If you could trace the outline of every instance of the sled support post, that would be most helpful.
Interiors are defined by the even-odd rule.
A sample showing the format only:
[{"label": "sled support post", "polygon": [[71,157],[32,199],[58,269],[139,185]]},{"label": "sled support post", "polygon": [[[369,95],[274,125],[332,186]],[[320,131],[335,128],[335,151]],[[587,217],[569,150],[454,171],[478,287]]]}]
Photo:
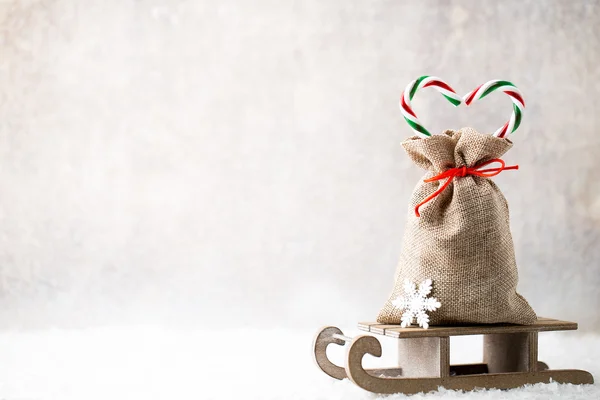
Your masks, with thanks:
[{"label": "sled support post", "polygon": [[440,378],[450,377],[450,339],[447,335],[446,337],[440,337]]},{"label": "sled support post", "polygon": [[537,370],[538,346],[538,337],[537,332],[523,332],[521,333],[512,333],[492,334],[484,335],[484,363],[488,364],[489,373],[520,372],[534,372]]},{"label": "sled support post", "polygon": [[414,377],[448,377],[450,372],[449,353],[449,337],[429,337],[405,339],[398,339],[398,363],[402,368],[402,376],[407,378]]},{"label": "sled support post", "polygon": [[536,372],[538,369],[538,332],[530,332],[528,338],[528,347],[529,345],[528,352],[528,372]]}]

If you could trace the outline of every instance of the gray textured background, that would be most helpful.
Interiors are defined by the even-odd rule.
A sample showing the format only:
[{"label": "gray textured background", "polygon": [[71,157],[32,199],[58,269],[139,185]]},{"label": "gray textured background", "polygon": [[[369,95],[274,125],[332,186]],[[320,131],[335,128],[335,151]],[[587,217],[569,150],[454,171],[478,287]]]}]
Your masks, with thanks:
[{"label": "gray textured background", "polygon": [[[134,323],[318,326],[325,323],[343,325],[373,319],[391,289],[410,192],[423,173],[408,160],[399,143],[411,134],[396,105],[403,86],[421,74],[439,75],[463,93],[492,78],[513,80],[522,91],[527,104],[521,128],[512,136],[515,146],[504,160],[521,165],[518,172],[504,173],[495,179],[508,198],[520,276],[520,289],[539,314],[577,320],[585,330],[600,330],[600,143],[598,94],[600,90],[600,1],[251,1],[204,1],[58,0],[0,2],[0,326],[31,327]],[[497,93],[472,107],[455,109],[431,89],[419,93],[414,103],[418,114],[431,131],[468,126],[491,132],[506,121],[512,108],[507,97]]]}]

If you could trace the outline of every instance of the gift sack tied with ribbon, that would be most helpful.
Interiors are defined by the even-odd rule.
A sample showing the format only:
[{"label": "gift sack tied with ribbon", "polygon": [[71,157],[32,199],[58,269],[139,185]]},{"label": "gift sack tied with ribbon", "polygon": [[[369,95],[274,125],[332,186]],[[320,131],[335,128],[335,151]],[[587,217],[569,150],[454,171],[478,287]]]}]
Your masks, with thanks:
[{"label": "gift sack tied with ribbon", "polygon": [[[417,185],[411,197],[399,263],[396,270],[393,291],[379,313],[377,321],[383,324],[400,324],[404,311],[393,302],[404,295],[405,282],[420,282],[431,280],[433,284],[432,294],[442,305],[428,316],[430,325],[480,323],[484,324],[499,323],[530,324],[537,320],[536,314],[526,300],[516,292],[518,274],[510,228],[508,204],[500,189],[490,178],[506,170],[515,170],[518,166],[506,166],[500,158],[512,147],[512,142],[504,137],[518,128],[520,116],[513,115],[507,124],[492,135],[479,133],[473,129],[448,130],[440,135],[432,135],[423,128],[410,109],[408,122],[417,134],[401,144],[415,164],[428,172]],[[434,86],[437,81],[441,85],[436,88],[450,100],[454,99],[458,104],[462,101],[447,84],[437,78],[423,77],[412,82],[404,93],[400,107],[409,106],[416,87]],[[473,101],[497,82],[507,81],[490,81],[469,94],[464,99]],[[505,92],[511,91],[518,95],[520,111],[524,105],[519,92],[514,86],[495,86]],[[423,78],[430,79],[423,84]]]}]

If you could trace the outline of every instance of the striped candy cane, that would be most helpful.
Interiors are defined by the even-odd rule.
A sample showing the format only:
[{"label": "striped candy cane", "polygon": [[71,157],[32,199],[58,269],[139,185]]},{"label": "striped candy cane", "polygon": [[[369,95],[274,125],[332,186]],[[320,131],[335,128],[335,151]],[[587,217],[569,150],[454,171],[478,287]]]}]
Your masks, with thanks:
[{"label": "striped candy cane", "polygon": [[419,89],[431,86],[435,88],[450,102],[455,106],[461,105],[462,99],[450,86],[439,78],[428,76],[421,76],[421,77],[413,81],[406,87],[401,96],[400,103],[400,108],[403,116],[406,121],[411,127],[415,134],[423,138],[431,137],[431,133],[426,129],[422,125],[416,116],[412,108],[411,102],[415,94]]},{"label": "striped candy cane", "polygon": [[511,82],[500,80],[492,80],[480,86],[465,96],[464,96],[463,100],[468,107],[473,102],[483,98],[494,91],[499,90],[507,94],[511,99],[513,103],[513,112],[509,121],[504,124],[504,126],[497,130],[493,135],[497,137],[504,138],[507,134],[515,131],[519,126],[521,122],[523,110],[525,106],[521,93]]}]

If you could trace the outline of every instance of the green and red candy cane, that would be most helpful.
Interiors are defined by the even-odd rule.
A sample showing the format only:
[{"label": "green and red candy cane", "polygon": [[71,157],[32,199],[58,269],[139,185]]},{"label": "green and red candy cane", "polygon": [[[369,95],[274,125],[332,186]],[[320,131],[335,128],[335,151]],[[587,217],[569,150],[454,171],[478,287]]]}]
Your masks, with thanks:
[{"label": "green and red candy cane", "polygon": [[508,122],[507,122],[492,135],[503,139],[507,134],[512,133],[518,128],[521,122],[523,110],[525,106],[523,98],[518,88],[513,83],[502,80],[492,80],[480,86],[462,98],[467,106],[468,106],[474,102],[483,98],[494,91],[501,91],[508,95],[513,103],[513,112]]},{"label": "green and red candy cane", "polygon": [[477,88],[463,97],[458,96],[452,87],[438,77],[422,76],[409,84],[402,93],[400,101],[400,108],[403,116],[415,134],[423,138],[431,137],[431,133],[423,126],[412,109],[412,100],[417,91],[422,88],[429,87],[433,87],[437,90],[451,103],[455,106],[459,106],[463,102],[468,106],[474,102],[483,98],[495,91],[501,91],[507,94],[511,99],[513,103],[513,112],[509,120],[492,135],[502,138],[508,134],[514,132],[519,126],[521,122],[523,110],[525,106],[523,98],[519,90],[510,82],[502,80],[493,80],[481,85]]},{"label": "green and red candy cane", "polygon": [[412,109],[412,100],[417,91],[420,89],[428,87],[433,87],[439,91],[445,98],[455,106],[459,106],[463,99],[445,82],[439,78],[430,76],[421,76],[421,77],[413,81],[406,87],[401,96],[400,103],[400,108],[404,118],[416,135],[425,138],[430,137],[431,133],[425,128],[423,126]]}]

